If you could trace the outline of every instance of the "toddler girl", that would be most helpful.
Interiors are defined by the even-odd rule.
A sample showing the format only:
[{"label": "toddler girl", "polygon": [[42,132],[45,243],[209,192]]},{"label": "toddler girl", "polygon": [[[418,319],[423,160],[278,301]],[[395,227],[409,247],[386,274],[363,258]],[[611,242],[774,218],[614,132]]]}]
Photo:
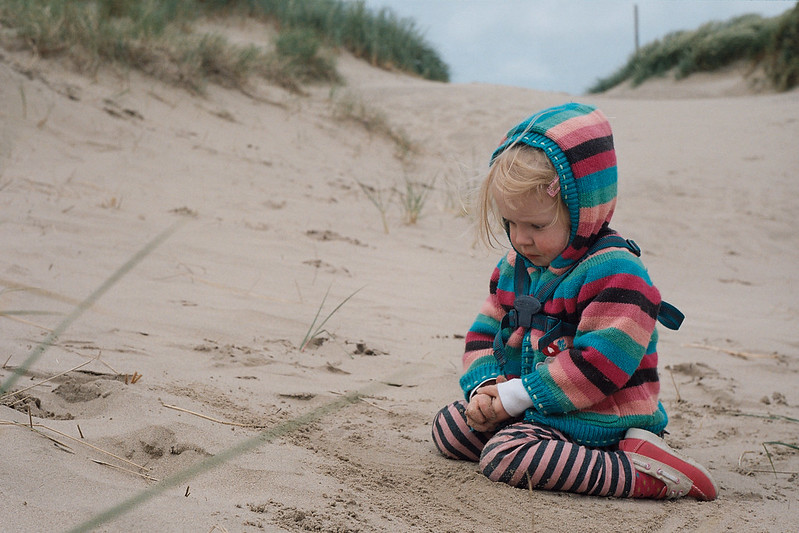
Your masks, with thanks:
[{"label": "toddler girl", "polygon": [[702,500],[716,499],[717,487],[704,467],[671,449],[661,438],[668,419],[659,399],[656,320],[676,330],[683,317],[662,299],[639,258],[637,247],[608,227],[616,203],[616,160],[610,126],[602,112],[584,104],[570,103],[539,112],[510,130],[491,158],[491,165],[480,194],[480,233],[489,244],[495,243],[492,220],[501,222],[512,246],[492,273],[489,294],[467,336],[460,384],[466,398],[445,407],[435,416],[432,436],[439,451],[448,458],[476,461],[487,478],[519,487],[566,491],[593,495],[663,499],[689,496]]}]

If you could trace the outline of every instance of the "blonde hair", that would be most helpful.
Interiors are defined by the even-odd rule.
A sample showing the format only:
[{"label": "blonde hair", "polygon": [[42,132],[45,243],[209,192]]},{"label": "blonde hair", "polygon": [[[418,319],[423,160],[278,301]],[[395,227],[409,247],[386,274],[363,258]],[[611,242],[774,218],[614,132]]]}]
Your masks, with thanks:
[{"label": "blonde hair", "polygon": [[[480,240],[493,249],[499,241],[495,232],[497,225],[503,228],[503,236],[505,231],[493,195],[494,188],[501,191],[510,203],[521,202],[529,194],[536,194],[548,197],[547,188],[559,177],[554,167],[542,150],[523,144],[515,144],[503,151],[493,162],[480,188],[478,200],[478,233]],[[557,222],[560,216],[568,216],[567,207],[558,193],[555,205],[556,215],[553,224]]]}]

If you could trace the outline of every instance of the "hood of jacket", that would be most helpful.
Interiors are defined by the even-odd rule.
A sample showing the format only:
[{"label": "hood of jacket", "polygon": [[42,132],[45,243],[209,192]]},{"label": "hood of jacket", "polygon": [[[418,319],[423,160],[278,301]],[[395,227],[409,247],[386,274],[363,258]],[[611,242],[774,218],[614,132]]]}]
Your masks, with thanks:
[{"label": "hood of jacket", "polygon": [[568,209],[571,225],[571,231],[567,247],[550,265],[550,269],[556,273],[564,271],[584,256],[603,230],[607,228],[615,208],[617,189],[617,175],[616,158],[610,124],[601,111],[589,105],[577,103],[568,103],[538,112],[512,128],[492,155],[491,162],[501,153],[511,146],[520,143],[543,150],[550,160],[559,176],[560,194]]}]

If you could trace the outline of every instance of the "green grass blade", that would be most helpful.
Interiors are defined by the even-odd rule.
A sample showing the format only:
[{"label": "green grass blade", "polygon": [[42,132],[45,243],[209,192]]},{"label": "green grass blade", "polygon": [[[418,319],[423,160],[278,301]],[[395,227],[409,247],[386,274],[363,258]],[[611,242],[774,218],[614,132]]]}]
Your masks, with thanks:
[{"label": "green grass blade", "polygon": [[320,314],[329,293],[330,288],[329,286],[317,310],[315,317],[310,325],[308,330],[300,345],[300,350],[303,351],[308,343],[315,335],[311,334]]},{"label": "green grass blade", "polygon": [[788,447],[797,450],[799,450],[799,445],[791,444],[778,441],[767,441],[762,444],[777,445]]},{"label": "green grass blade", "polygon": [[332,310],[322,322],[317,329],[317,333],[321,330],[329,319],[348,301],[364,287],[360,287],[348,296]]},{"label": "green grass blade", "polygon": [[63,313],[48,311],[24,310],[6,310],[4,311],[0,311],[0,316],[12,316],[35,315],[59,315]]},{"label": "green grass blade", "polygon": [[323,330],[324,326],[331,317],[348,301],[364,287],[361,287],[353,292],[335,307],[315,329],[313,329],[317,319],[319,316],[327,296],[326,292],[325,297],[320,305],[316,315],[301,346],[301,352],[306,348],[308,343],[319,335]]}]

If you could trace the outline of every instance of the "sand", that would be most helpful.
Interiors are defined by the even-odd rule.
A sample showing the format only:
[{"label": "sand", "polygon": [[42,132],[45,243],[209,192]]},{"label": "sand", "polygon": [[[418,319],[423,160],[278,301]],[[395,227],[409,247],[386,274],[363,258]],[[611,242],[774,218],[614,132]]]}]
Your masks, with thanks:
[{"label": "sand", "polygon": [[[312,87],[304,97],[255,81],[246,93],[211,85],[203,97],[127,72],[104,69],[95,76],[80,76],[58,63],[4,51],[0,67],[0,381],[28,389],[15,408],[0,405],[0,530],[54,531],[86,526],[101,531],[777,531],[799,531],[799,451],[775,442],[799,445],[799,238],[796,231],[799,93],[712,95],[714,80],[701,92],[666,81],[654,92],[619,91],[607,96],[577,96],[482,84],[443,84],[376,69],[349,57],[339,58],[346,88]],[[468,194],[484,173],[487,158],[507,128],[537,109],[570,100],[597,104],[612,120],[619,158],[620,196],[614,227],[643,247],[643,257],[662,294],[688,315],[681,331],[660,333],[662,400],[671,416],[669,442],[709,467],[721,488],[718,501],[628,501],[514,489],[487,481],[472,464],[440,458],[430,441],[430,421],[440,406],[457,399],[463,338],[488,289],[488,276],[502,252],[475,244]],[[407,224],[400,200],[407,182],[433,185],[416,224]],[[349,98],[368,107],[369,124],[342,117],[337,101]],[[420,148],[409,156],[379,129],[380,119]],[[304,350],[299,347],[319,311],[316,326],[345,300]],[[388,234],[375,201],[383,201]]]}]

